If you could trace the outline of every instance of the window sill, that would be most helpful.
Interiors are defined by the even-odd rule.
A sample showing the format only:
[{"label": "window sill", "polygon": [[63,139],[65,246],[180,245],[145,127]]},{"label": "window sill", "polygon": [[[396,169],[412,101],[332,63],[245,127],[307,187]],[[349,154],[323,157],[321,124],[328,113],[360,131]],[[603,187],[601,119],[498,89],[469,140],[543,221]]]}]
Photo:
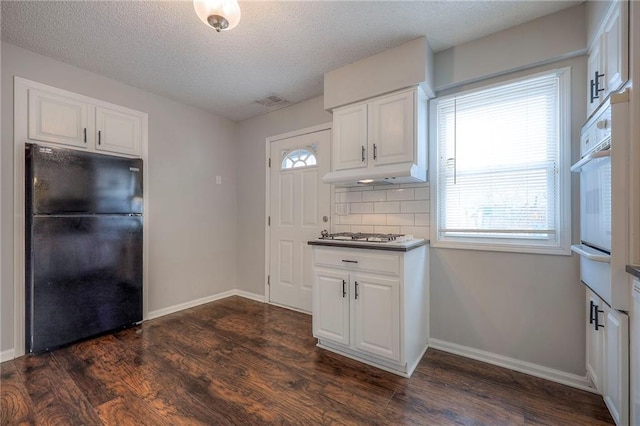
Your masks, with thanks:
[{"label": "window sill", "polygon": [[551,246],[531,245],[512,243],[506,244],[446,240],[438,240],[433,236],[429,247],[438,248],[481,251],[502,252],[549,255],[572,256],[570,245],[566,247],[556,246]]}]

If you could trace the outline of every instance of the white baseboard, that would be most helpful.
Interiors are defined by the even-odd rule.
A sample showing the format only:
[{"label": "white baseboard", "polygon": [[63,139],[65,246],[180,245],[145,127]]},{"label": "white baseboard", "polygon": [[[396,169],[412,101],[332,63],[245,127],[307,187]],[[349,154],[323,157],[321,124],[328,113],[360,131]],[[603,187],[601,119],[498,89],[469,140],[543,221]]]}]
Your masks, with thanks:
[{"label": "white baseboard", "polygon": [[149,320],[157,318],[173,313],[211,302],[233,296],[238,296],[264,303],[264,296],[235,289],[198,299],[175,305],[149,312],[146,319]]},{"label": "white baseboard", "polygon": [[10,349],[0,352],[0,362],[3,362],[8,361],[14,359],[14,349]]},{"label": "white baseboard", "polygon": [[429,341],[429,347],[491,364],[534,376],[579,389],[595,393],[599,393],[591,386],[587,377],[573,374],[512,358],[444,341],[432,338]]},{"label": "white baseboard", "polygon": [[241,290],[233,290],[234,295],[238,296],[263,303],[265,303],[265,297],[264,295],[248,292]]},{"label": "white baseboard", "polygon": [[[238,296],[252,300],[264,303],[265,299],[263,295],[253,293],[235,289],[198,299],[149,312],[145,320],[149,320],[161,317],[173,313],[211,302],[233,296]],[[0,362],[3,362],[14,359],[14,349],[10,349],[0,352]]]}]

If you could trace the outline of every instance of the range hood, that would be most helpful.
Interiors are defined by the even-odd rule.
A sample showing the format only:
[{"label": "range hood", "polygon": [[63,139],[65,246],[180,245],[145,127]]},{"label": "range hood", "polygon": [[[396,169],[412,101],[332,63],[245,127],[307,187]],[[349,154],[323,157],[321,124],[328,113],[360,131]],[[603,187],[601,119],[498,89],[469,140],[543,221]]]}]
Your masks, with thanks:
[{"label": "range hood", "polygon": [[407,183],[417,183],[426,182],[427,178],[427,170],[413,163],[400,163],[366,168],[343,170],[336,171],[328,173],[322,179],[324,183],[333,184],[340,187],[398,184]]}]

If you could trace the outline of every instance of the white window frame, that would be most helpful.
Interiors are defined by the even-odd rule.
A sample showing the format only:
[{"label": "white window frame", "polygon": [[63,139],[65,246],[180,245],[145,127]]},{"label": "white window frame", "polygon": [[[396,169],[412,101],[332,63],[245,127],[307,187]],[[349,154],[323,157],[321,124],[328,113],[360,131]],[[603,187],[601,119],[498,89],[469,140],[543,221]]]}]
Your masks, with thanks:
[{"label": "white window frame", "polygon": [[[572,133],[571,112],[571,67],[566,67],[530,74],[525,76],[450,94],[444,97],[435,99],[430,102],[430,128],[429,132],[430,144],[430,212],[431,246],[438,248],[465,249],[473,250],[561,255],[571,255],[570,247],[571,243],[571,174],[570,170],[571,160]],[[479,236],[440,236],[440,211],[438,207],[439,169],[439,158],[437,134],[437,110],[438,102],[449,98],[531,79],[553,73],[559,77],[559,129],[560,137],[556,215],[558,222],[557,237],[555,241],[545,240],[535,240],[527,241],[504,238],[491,238]]]}]

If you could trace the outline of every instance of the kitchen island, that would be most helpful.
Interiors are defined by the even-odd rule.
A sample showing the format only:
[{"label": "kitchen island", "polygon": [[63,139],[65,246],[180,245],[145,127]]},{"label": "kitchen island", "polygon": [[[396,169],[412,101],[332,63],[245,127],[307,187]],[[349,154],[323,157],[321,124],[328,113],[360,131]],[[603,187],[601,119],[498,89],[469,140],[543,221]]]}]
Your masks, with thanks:
[{"label": "kitchen island", "polygon": [[402,242],[363,242],[328,240],[312,240],[307,243],[313,247],[313,334],[318,340],[318,346],[331,351],[405,377],[410,377],[426,350],[429,333],[429,251],[428,240],[412,240]]}]

